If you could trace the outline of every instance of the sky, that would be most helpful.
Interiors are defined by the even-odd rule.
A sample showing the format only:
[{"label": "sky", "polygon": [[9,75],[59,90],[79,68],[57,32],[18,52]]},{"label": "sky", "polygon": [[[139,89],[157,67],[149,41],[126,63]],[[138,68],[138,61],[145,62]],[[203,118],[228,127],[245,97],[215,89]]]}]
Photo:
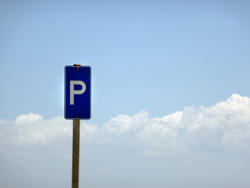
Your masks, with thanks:
[{"label": "sky", "polygon": [[81,134],[80,187],[93,188],[152,188],[213,187],[232,188],[237,187],[246,188],[250,187],[250,86],[250,75],[248,71],[250,67],[250,3],[246,1],[210,1],[206,0],[194,1],[80,1],[0,1],[0,168],[0,187],[9,188],[35,187],[40,188],[71,187],[72,121],[64,119],[64,66],[78,63],[92,67],[92,119],[81,121]]}]

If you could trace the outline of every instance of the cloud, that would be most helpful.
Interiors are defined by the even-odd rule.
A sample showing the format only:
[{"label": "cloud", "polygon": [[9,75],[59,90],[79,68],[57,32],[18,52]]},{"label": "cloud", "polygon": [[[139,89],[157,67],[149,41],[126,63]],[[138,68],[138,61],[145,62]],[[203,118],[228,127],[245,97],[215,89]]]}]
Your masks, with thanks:
[{"label": "cloud", "polygon": [[[124,150],[130,150],[142,154],[153,156],[158,156],[161,154],[192,151],[196,149],[204,148],[207,150],[216,150],[224,148],[236,148],[240,146],[241,149],[247,148],[250,143],[250,99],[234,93],[231,97],[212,106],[208,107],[201,106],[197,108],[191,107],[187,107],[182,110],[172,113],[162,117],[151,117],[147,111],[142,111],[132,116],[121,114],[114,117],[102,125],[93,125],[83,122],[81,124],[81,138],[87,144],[95,146],[101,146],[105,145],[106,148],[110,148]],[[0,144],[7,143],[20,146],[44,145],[55,142],[57,140],[72,136],[72,126],[71,121],[64,120],[63,117],[56,117],[48,119],[44,119],[41,115],[30,113],[19,115],[14,121],[0,120]]]},{"label": "cloud", "polygon": [[[71,136],[72,134],[72,122],[66,120],[62,117],[54,117],[50,119],[44,119],[40,114],[28,113],[30,114],[25,114],[19,115],[14,121],[0,120],[0,142],[4,142],[4,140],[8,140],[10,144],[17,145],[26,145],[24,146],[33,145],[45,145],[50,143],[58,139]],[[81,123],[81,135],[82,139],[86,140],[91,139],[92,135],[94,135],[96,130],[96,125],[89,125],[85,123]]]},{"label": "cloud", "polygon": [[250,99],[247,97],[243,97],[239,95],[235,94],[229,98],[225,101],[220,102],[210,107],[200,107],[197,111],[195,116],[192,121],[186,122],[187,126],[187,132],[195,135],[200,134],[202,135],[207,134],[219,135],[221,141],[228,144],[239,145],[249,145],[250,123]]}]

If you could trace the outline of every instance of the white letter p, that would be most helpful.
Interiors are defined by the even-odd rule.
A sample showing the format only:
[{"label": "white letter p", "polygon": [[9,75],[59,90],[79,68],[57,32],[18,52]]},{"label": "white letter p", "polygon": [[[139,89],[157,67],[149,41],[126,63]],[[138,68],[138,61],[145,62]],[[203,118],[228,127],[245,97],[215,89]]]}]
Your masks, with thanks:
[{"label": "white letter p", "polygon": [[[83,81],[75,80],[70,80],[70,105],[74,105],[74,95],[79,94],[77,95],[83,94],[86,90],[86,86],[84,82]],[[74,86],[76,85],[80,85],[82,86],[81,90],[74,90]]]}]

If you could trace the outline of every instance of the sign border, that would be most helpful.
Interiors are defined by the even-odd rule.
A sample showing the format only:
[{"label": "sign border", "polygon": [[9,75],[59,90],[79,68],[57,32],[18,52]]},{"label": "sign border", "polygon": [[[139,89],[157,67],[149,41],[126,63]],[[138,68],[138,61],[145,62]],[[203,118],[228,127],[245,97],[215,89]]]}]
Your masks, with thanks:
[{"label": "sign border", "polygon": [[[82,120],[80,119],[86,120],[90,120],[91,118],[92,113],[91,112],[92,112],[91,103],[92,99],[91,94],[92,96],[92,90],[91,92],[92,88],[92,83],[91,83],[92,81],[91,76],[92,78],[92,73],[91,66],[74,65],[73,65],[66,65],[64,68],[64,119],[73,120],[71,119],[76,120]],[[80,69],[83,68],[89,68],[90,76],[89,83],[90,81],[89,91],[90,99],[90,116],[87,118],[82,118],[78,117],[72,118],[67,118],[66,115],[66,91],[67,93],[66,88],[66,68],[69,67],[73,67],[77,69],[80,68]]]}]

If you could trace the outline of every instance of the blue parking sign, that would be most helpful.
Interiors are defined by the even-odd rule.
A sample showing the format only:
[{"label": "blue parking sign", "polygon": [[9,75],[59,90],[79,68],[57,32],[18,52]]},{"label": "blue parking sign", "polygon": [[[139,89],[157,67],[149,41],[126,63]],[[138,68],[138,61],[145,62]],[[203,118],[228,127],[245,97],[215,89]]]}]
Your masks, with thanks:
[{"label": "blue parking sign", "polygon": [[87,66],[65,66],[65,104],[64,115],[65,119],[90,119],[91,117],[91,67]]}]

